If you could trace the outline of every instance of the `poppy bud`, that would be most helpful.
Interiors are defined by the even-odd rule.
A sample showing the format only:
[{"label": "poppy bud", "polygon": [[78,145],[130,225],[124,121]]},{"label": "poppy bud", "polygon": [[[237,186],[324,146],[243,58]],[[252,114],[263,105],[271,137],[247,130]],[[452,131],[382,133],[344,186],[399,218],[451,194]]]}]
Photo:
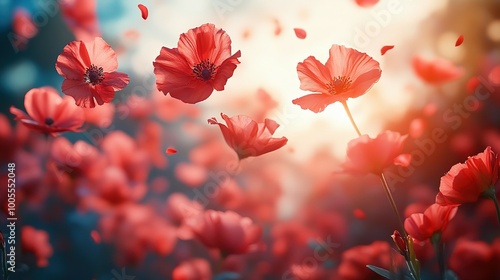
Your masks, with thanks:
[{"label": "poppy bud", "polygon": [[395,230],[393,234],[391,236],[394,242],[397,246],[401,255],[405,255],[407,251],[407,245],[404,239],[399,232],[400,231]]}]

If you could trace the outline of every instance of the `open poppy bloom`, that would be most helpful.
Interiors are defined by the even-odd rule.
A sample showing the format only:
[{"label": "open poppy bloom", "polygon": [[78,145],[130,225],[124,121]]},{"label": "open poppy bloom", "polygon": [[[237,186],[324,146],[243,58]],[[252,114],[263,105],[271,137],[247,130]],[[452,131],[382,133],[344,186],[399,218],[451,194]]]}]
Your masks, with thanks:
[{"label": "open poppy bloom", "polygon": [[157,89],[167,95],[169,92],[171,96],[184,102],[192,104],[197,103],[206,99],[210,96],[214,89],[222,92],[228,79],[232,76],[234,71],[239,63],[238,59],[241,55],[240,50],[231,56],[231,39],[224,30],[218,29],[212,24],[206,24],[190,30],[186,33],[181,34],[177,48],[170,49],[163,46],[159,55],[153,63]]},{"label": "open poppy bloom", "polygon": [[242,217],[238,214],[231,211],[223,212],[209,210],[188,222],[194,233],[203,244],[209,248],[220,249],[222,253],[226,255],[231,254],[242,254],[259,249],[262,230],[260,226],[253,223],[251,219],[246,217]]},{"label": "open poppy bloom", "polygon": [[237,153],[240,160],[252,156],[258,156],[278,149],[284,146],[288,140],[286,137],[276,138],[271,138],[275,131],[280,126],[274,121],[269,119],[265,119],[264,123],[258,123],[246,116],[240,115],[231,118],[226,115],[221,113],[222,118],[226,121],[227,126],[219,122],[214,118],[209,119],[207,123],[214,125],[219,125],[227,144]]},{"label": "open poppy bloom", "polygon": [[74,105],[70,97],[62,98],[54,88],[50,87],[42,87],[40,88],[34,88],[27,92],[25,96],[24,103],[27,113],[24,112],[12,106],[10,108],[10,112],[16,116],[15,119],[19,121],[26,126],[37,131],[54,135],[61,132],[72,131],[79,131],[84,122],[84,115],[82,109]]},{"label": "open poppy bloom", "polygon": [[112,48],[100,37],[96,37],[93,41],[86,42],[80,41],[74,41],[66,45],[62,53],[58,56],[56,64],[56,69],[59,74],[65,78],[62,85],[62,90],[64,94],[72,96],[75,100],[77,105],[85,108],[89,107],[91,108],[95,107],[95,102],[100,105],[111,102],[114,98],[115,92],[124,89],[129,81],[128,75],[120,72],[116,72],[118,65],[116,54]]},{"label": "open poppy bloom", "polygon": [[457,211],[457,206],[442,206],[438,204],[433,204],[424,211],[424,213],[415,213],[411,215],[405,220],[404,225],[405,229],[411,237],[417,240],[422,241],[426,241],[433,237],[434,234],[439,234],[443,232],[446,228],[449,222],[455,215]]},{"label": "open poppy bloom", "polygon": [[393,165],[408,166],[410,163],[411,155],[402,153],[407,134],[403,136],[397,132],[389,131],[384,131],[372,140],[368,135],[364,135],[352,140],[348,143],[347,156],[347,160],[342,166],[344,171],[355,174],[363,174],[372,173],[379,176],[385,168]]},{"label": "open poppy bloom", "polygon": [[378,81],[381,75],[381,70],[378,62],[368,55],[353,49],[338,45],[332,45],[329,52],[329,57],[325,65],[323,64],[314,57],[310,56],[297,65],[297,70],[300,81],[300,89],[315,92],[292,101],[303,109],[308,109],[316,113],[323,111],[328,105],[338,101],[343,102],[350,98],[358,97],[362,95],[372,87],[374,83]]},{"label": "open poppy bloom", "polygon": [[441,178],[439,192],[436,198],[436,203],[443,205],[457,205],[465,203],[477,201],[481,195],[485,195],[493,189],[499,178],[499,169],[500,159],[496,153],[494,153],[489,145],[483,152],[467,159],[465,163],[459,163],[453,166],[447,174]]},{"label": "open poppy bloom", "polygon": [[464,72],[461,68],[454,65],[449,61],[441,58],[436,59],[432,60],[426,59],[420,56],[415,56],[412,60],[412,65],[415,72],[419,78],[426,82],[430,84],[437,84],[449,82],[457,79],[462,76]]}]

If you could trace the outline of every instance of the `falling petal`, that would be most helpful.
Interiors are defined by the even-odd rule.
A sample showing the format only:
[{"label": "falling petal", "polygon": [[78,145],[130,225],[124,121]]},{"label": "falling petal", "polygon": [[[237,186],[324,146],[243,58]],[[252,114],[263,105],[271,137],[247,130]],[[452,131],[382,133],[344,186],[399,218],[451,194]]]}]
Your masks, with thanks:
[{"label": "falling petal", "polygon": [[353,210],[353,213],[354,217],[355,217],[360,220],[364,220],[366,217],[366,213],[361,209],[357,208]]},{"label": "falling petal", "polygon": [[99,244],[101,242],[101,238],[99,233],[95,230],[92,230],[91,233],[91,237],[96,244]]},{"label": "falling petal", "polygon": [[169,155],[177,153],[177,150],[172,147],[170,147],[166,149],[166,154]]},{"label": "falling petal", "polygon": [[461,45],[462,45],[462,44],[464,40],[464,36],[462,35],[460,35],[457,39],[455,45],[457,47]]},{"label": "falling petal", "polygon": [[394,45],[386,45],[388,46],[383,46],[381,49],[381,55],[383,55],[388,51],[394,48]]},{"label": "falling petal", "polygon": [[469,94],[473,94],[476,90],[480,84],[480,81],[478,77],[476,76],[472,77],[466,82],[466,89]]},{"label": "falling petal", "polygon": [[306,31],[304,29],[300,28],[294,28],[294,31],[297,37],[297,38],[301,39],[305,39],[307,35]]},{"label": "falling petal", "polygon": [[148,17],[148,10],[146,6],[142,4],[138,4],[138,8],[142,11],[141,12],[142,17],[145,21]]},{"label": "falling petal", "polygon": [[275,18],[274,21],[273,19],[275,25],[274,34],[275,36],[279,36],[280,35],[282,31],[282,27],[280,22],[279,20]]},{"label": "falling petal", "polygon": [[416,118],[411,121],[409,129],[409,135],[410,137],[415,139],[420,137],[423,136],[424,133],[426,128],[426,122],[424,119],[420,118]]}]

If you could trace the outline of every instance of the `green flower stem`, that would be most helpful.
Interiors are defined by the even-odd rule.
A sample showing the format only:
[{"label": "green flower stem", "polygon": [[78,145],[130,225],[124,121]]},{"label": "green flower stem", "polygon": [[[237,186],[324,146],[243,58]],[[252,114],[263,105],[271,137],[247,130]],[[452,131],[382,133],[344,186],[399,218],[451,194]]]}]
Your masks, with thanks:
[{"label": "green flower stem", "polygon": [[438,262],[439,265],[440,279],[444,280],[445,278],[445,266],[443,250],[440,241],[441,237],[441,233],[439,232],[434,234],[433,234],[431,238],[431,242],[434,248]]},{"label": "green flower stem", "polygon": [[499,203],[496,197],[495,190],[495,186],[492,186],[483,192],[482,196],[485,197],[490,198],[494,202],[496,210],[497,217],[500,224],[500,208]]},{"label": "green flower stem", "polygon": [[499,221],[500,224],[500,208],[499,203],[495,196],[494,195],[492,199],[495,205],[496,209],[497,217]]},{"label": "green flower stem", "polygon": [[388,199],[397,218],[399,224],[400,230],[404,238],[406,239],[408,235],[407,234],[405,230],[404,226],[402,222],[402,219],[396,206],[396,204],[393,197],[385,177],[383,173],[381,173],[380,176],[381,181],[383,185]]}]

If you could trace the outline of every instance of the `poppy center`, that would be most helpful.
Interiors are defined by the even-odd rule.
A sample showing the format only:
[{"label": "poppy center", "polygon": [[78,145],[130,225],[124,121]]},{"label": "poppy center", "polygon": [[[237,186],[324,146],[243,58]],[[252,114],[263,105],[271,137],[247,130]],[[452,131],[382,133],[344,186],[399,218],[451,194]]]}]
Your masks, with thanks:
[{"label": "poppy center", "polygon": [[45,124],[49,126],[53,124],[54,122],[54,121],[51,117],[47,117],[45,120]]},{"label": "poppy center", "polygon": [[328,83],[326,85],[328,92],[332,95],[339,94],[348,90],[352,82],[348,77],[343,76],[339,76],[333,79]]},{"label": "poppy center", "polygon": [[103,67],[98,67],[93,64],[92,63],[90,67],[86,69],[86,71],[84,75],[84,81],[88,83],[90,83],[95,86],[96,85],[100,84],[104,79]]},{"label": "poppy center", "polygon": [[199,79],[205,81],[211,80],[215,75],[215,74],[217,67],[207,59],[206,60],[202,60],[200,63],[193,67],[193,74]]}]

